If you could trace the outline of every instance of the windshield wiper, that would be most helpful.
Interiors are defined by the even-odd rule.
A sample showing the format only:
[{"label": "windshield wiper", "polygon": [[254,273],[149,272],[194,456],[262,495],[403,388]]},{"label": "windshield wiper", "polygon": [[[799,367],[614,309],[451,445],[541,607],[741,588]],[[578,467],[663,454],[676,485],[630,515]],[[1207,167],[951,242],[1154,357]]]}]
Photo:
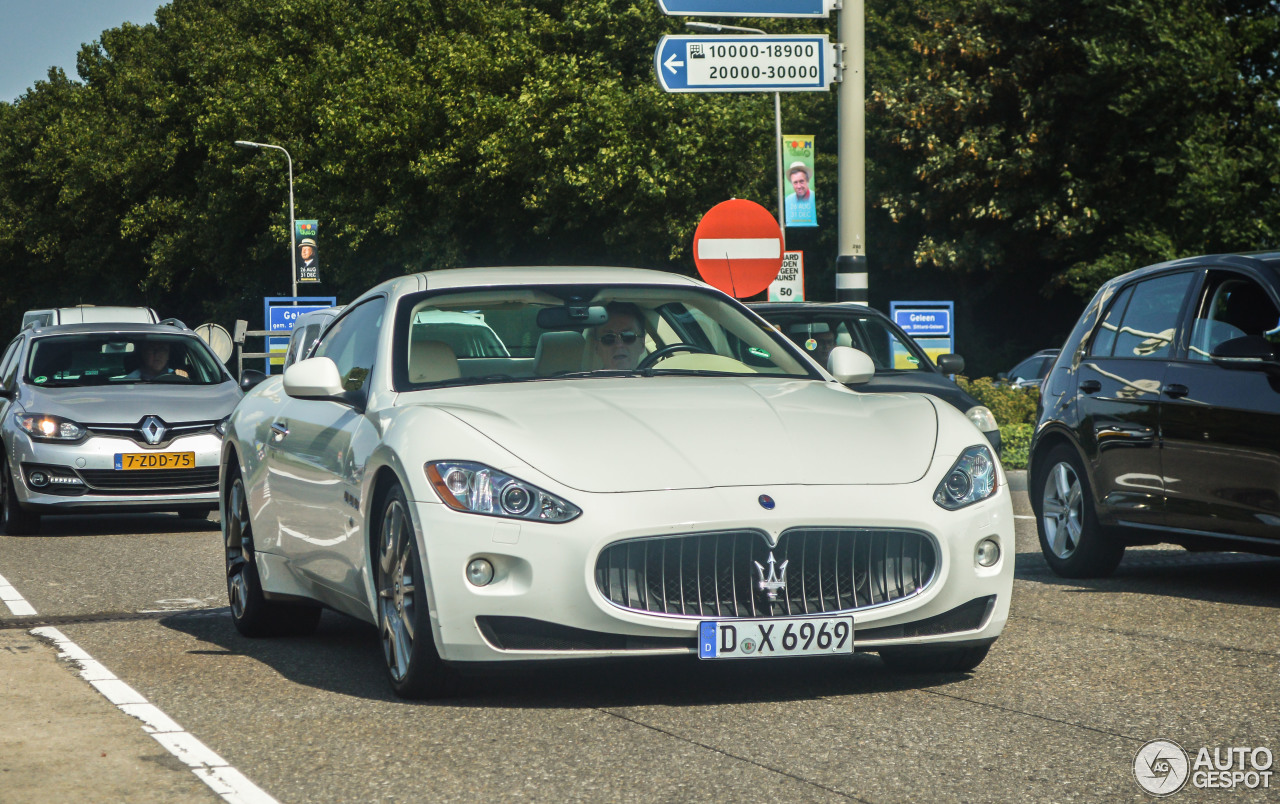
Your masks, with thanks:
[{"label": "windshield wiper", "polygon": [[506,382],[518,382],[537,378],[517,378],[507,374],[491,374],[473,377],[459,377],[439,381],[428,384],[432,387],[448,387],[479,384],[490,384]]},{"label": "windshield wiper", "polygon": [[64,380],[51,380],[40,383],[31,383],[32,387],[39,388],[64,387],[81,387],[87,384],[78,381]]}]

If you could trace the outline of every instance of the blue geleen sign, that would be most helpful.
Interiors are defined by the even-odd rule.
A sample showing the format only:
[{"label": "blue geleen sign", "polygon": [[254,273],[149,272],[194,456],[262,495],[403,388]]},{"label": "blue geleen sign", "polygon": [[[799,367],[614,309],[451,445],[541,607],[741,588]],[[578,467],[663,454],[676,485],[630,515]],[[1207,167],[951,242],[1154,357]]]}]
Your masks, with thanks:
[{"label": "blue geleen sign", "polygon": [[951,334],[951,311],[943,308],[899,308],[892,311],[895,323],[899,325],[907,334],[914,336],[938,336]]},{"label": "blue geleen sign", "polygon": [[826,17],[834,5],[834,0],[659,0],[660,9],[667,15],[686,16],[735,16],[758,17]]}]

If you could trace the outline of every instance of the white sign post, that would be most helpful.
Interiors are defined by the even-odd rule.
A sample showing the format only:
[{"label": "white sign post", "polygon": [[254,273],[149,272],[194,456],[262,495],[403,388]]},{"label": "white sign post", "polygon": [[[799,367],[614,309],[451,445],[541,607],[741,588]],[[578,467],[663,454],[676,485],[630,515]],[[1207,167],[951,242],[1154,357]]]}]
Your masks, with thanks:
[{"label": "white sign post", "polygon": [[768,291],[768,301],[773,302],[801,302],[805,300],[804,285],[803,252],[797,251],[787,251],[784,255],[783,263],[777,277],[770,285]]}]

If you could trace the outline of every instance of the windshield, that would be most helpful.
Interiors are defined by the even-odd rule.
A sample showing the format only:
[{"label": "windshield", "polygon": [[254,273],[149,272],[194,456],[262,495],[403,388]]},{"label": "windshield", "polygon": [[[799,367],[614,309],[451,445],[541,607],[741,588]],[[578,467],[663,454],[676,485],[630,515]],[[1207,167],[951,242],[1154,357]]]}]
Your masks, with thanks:
[{"label": "windshield", "polygon": [[700,376],[765,375],[784,377],[818,377],[808,364],[787,348],[778,334],[756,322],[720,295],[691,288],[654,286],[576,286],[537,288],[491,288],[418,297],[402,306],[397,332],[401,342],[397,381],[412,387],[621,376],[696,375]]},{"label": "windshield", "polygon": [[139,383],[219,384],[227,379],[221,366],[201,341],[194,337],[179,334],[123,333],[87,333],[44,337],[33,341],[27,364],[26,382],[34,386],[57,387]]},{"label": "windshield", "polygon": [[787,337],[824,365],[833,346],[848,346],[862,351],[870,356],[877,372],[902,371],[933,371],[927,359],[915,344],[911,344],[887,321],[877,315],[839,314],[820,312],[798,315],[792,312],[761,311],[762,316],[778,326]]}]

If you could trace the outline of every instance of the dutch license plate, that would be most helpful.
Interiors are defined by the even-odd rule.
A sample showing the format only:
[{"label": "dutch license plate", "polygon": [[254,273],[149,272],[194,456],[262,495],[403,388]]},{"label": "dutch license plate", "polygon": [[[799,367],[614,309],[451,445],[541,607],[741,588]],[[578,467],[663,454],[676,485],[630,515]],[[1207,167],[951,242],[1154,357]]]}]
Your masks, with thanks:
[{"label": "dutch license plate", "polygon": [[758,658],[843,654],[853,653],[853,619],[849,616],[819,618],[810,617],[794,618],[748,619],[726,621],[707,621],[699,624],[699,657],[703,659]]},{"label": "dutch license plate", "polygon": [[170,453],[114,454],[114,469],[119,470],[190,469],[195,468],[195,452],[176,452]]}]

